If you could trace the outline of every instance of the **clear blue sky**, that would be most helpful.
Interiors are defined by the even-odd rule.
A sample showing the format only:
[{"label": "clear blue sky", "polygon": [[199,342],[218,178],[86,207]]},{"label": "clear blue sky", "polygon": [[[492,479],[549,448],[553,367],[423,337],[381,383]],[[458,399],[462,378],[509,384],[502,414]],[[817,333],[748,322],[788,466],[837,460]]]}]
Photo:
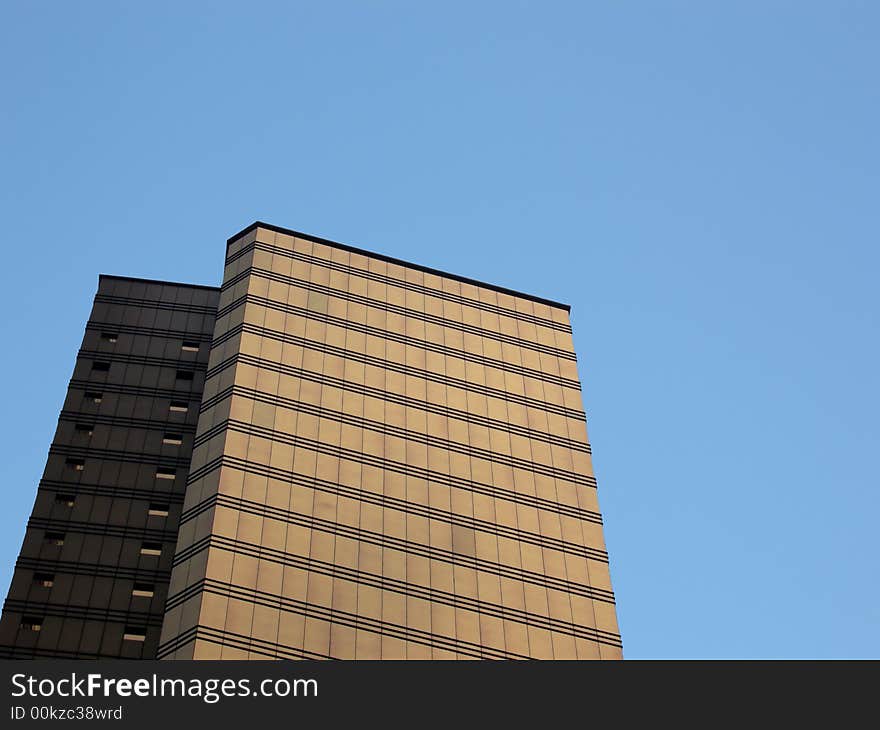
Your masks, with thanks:
[{"label": "clear blue sky", "polygon": [[100,272],[218,285],[226,238],[256,218],[570,303],[626,657],[880,657],[877,460],[880,442],[878,243],[880,147],[880,4],[869,2],[489,2],[211,3],[17,2],[0,9],[0,190],[4,251],[1,381],[7,386],[2,424],[4,501],[0,517],[0,591],[5,594]]}]

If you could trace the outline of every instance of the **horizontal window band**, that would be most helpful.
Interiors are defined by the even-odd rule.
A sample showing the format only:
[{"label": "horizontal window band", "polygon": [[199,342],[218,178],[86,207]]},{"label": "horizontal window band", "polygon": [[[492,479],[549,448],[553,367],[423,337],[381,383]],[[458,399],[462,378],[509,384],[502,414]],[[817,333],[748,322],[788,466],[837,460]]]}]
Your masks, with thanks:
[{"label": "horizontal window band", "polygon": [[128,580],[150,582],[156,584],[157,588],[170,582],[171,570],[152,570],[144,568],[133,568],[95,563],[88,563],[76,561],[48,560],[36,558],[19,557],[15,564],[15,570],[44,571],[53,573],[57,576],[62,575],[68,575],[98,577],[107,577],[119,580]]},{"label": "horizontal window band", "polygon": [[283,659],[305,659],[328,660],[333,659],[328,655],[322,654],[294,647],[286,647],[280,644],[260,639],[250,636],[204,626],[196,625],[160,645],[157,655],[158,659],[166,658],[175,652],[196,641],[244,651],[272,658]]},{"label": "horizontal window band", "polygon": [[110,331],[120,334],[131,334],[137,336],[145,336],[157,338],[169,339],[177,341],[182,340],[210,343],[213,336],[213,328],[207,332],[201,331],[179,330],[141,325],[129,325],[90,320],[86,325],[86,330],[103,332]]},{"label": "horizontal window band", "polygon": [[[570,326],[550,319],[528,314],[468,297],[400,279],[321,258],[260,242],[255,242],[245,246],[237,252],[226,258],[226,266],[252,251],[257,250],[316,265],[350,275],[452,302],[564,332],[571,333]],[[229,285],[225,280],[221,291]]]},{"label": "horizontal window band", "polygon": [[[377,575],[344,569],[335,571],[331,570],[312,570],[317,573],[330,576],[336,580],[342,580],[415,599],[476,613],[480,615],[512,622],[592,641],[603,639],[607,641],[620,640],[617,635],[596,628],[493,603],[459,594],[455,594]],[[201,593],[202,586],[209,584],[232,585],[216,579],[205,578],[168,598],[165,611],[172,610],[191,598]],[[238,591],[259,593],[265,597],[278,595],[250,588],[235,586]],[[283,596],[276,596],[279,602],[291,601],[295,604],[300,602]],[[365,618],[360,614],[349,614],[361,618]],[[327,608],[335,615],[336,610]]]},{"label": "horizontal window band", "polygon": [[[255,389],[235,385],[230,387],[211,399],[209,407],[203,404],[202,412],[233,396],[271,405],[298,413],[304,413],[343,424],[385,435],[395,436],[412,442],[447,450],[460,454],[476,457],[509,465],[508,461],[518,461],[522,464],[514,464],[520,468],[531,469],[536,462],[521,459],[461,442],[406,429],[402,427],[305,402],[281,396],[274,396]],[[509,433],[505,423],[500,421],[489,421],[494,424],[485,427],[494,428],[506,434]],[[587,454],[591,453],[589,445],[580,445],[572,450]],[[195,445],[201,443],[205,436],[206,431],[195,440]],[[568,441],[558,445],[571,449]],[[548,439],[535,439],[543,441]]]},{"label": "horizontal window band", "polygon": [[[217,535],[210,535],[200,540],[175,557],[174,566],[180,565],[206,550],[218,550],[270,562],[287,567],[293,567],[333,577],[353,576],[351,580],[384,589],[386,585],[410,585],[403,581],[319,560],[313,558]],[[487,574],[552,590],[606,603],[614,604],[614,594],[610,591],[501,564],[472,558],[477,565],[462,562],[434,559],[452,566],[463,567]],[[447,602],[457,600],[457,595],[451,592],[438,591],[445,596]],[[423,586],[415,586],[420,589],[439,591]],[[427,561],[432,559],[423,556]]]},{"label": "horizontal window band", "polygon": [[[381,499],[390,500],[397,499],[351,487],[347,487],[335,481],[329,481],[266,465],[227,455],[221,455],[199,469],[190,479],[191,484],[216,468],[225,466],[249,473],[257,473],[266,476],[265,471],[271,472],[271,478],[278,479],[287,483],[345,496],[349,493],[368,494]],[[445,487],[455,488],[524,506],[601,525],[602,521],[601,514],[579,507],[508,489],[495,485],[464,480],[450,481],[432,482]],[[363,500],[365,497],[351,497]]]},{"label": "horizontal window band", "polygon": [[[451,560],[450,556],[461,555],[454,551],[433,547],[382,533],[358,528],[334,521],[294,511],[277,508],[224,494],[215,493],[187,510],[180,522],[181,526],[215,506],[220,506],[261,517],[322,531],[382,546],[399,547],[401,551],[424,555],[426,551]],[[406,511],[417,516],[480,531],[484,533],[522,543],[607,563],[608,555],[606,551],[560,539],[523,531],[460,515],[451,516],[447,513],[420,505],[409,503],[415,509]],[[404,512],[400,505],[382,507]],[[429,509],[432,513],[429,517],[425,514]],[[361,497],[361,501],[370,502],[365,498]],[[229,468],[236,468],[225,464]]]},{"label": "horizontal window band", "polygon": [[[51,649],[34,646],[24,646],[4,645],[0,644],[0,658],[9,659],[38,659],[42,658],[55,659],[118,659],[122,657],[119,653],[99,652],[86,652],[56,649]],[[148,659],[153,657],[142,657]]]},{"label": "horizontal window band", "polygon": [[[463,389],[472,392],[495,396],[501,399],[524,404],[574,417],[584,412],[561,405],[557,405],[526,396],[459,378],[438,374],[426,369],[419,368],[335,346],[327,345],[305,338],[256,327],[245,323],[238,325],[216,339],[213,344],[214,349],[243,333],[298,346],[314,351],[370,366],[389,372],[393,372]],[[220,364],[210,367],[205,378],[214,376]]]},{"label": "horizontal window band", "polygon": [[177,476],[182,479],[185,475],[185,471],[190,465],[190,457],[175,457],[139,452],[97,448],[83,448],[66,444],[54,444],[50,445],[49,454],[54,455],[77,457],[92,459],[96,462],[107,461],[165,467],[175,467],[183,469]]},{"label": "horizontal window band", "polygon": [[[283,474],[290,475],[285,479],[278,479],[286,483],[338,496],[379,507],[480,531],[509,539],[580,554],[602,561],[607,561],[607,552],[555,538],[547,537],[489,521],[471,517],[410,501],[307,476],[227,457],[221,457],[223,468],[235,469],[247,473],[268,476],[263,472],[270,470],[273,478],[277,479]],[[563,513],[555,506],[538,506],[530,504],[534,508],[543,509],[552,514],[563,515],[601,525],[601,515],[581,510],[578,516]],[[212,496],[182,512],[180,524],[186,523],[208,508],[205,504]],[[251,505],[245,500],[240,503],[254,509],[260,508],[262,514],[268,514],[276,509],[265,505]],[[220,501],[236,498],[222,494],[215,498]],[[283,511],[279,511],[279,519],[285,519]]]},{"label": "horizontal window band", "polygon": [[216,307],[178,303],[173,303],[165,301],[99,293],[94,298],[95,303],[109,304],[142,309],[153,309],[165,311],[182,312],[204,315],[212,320],[216,314]]},{"label": "horizontal window band", "polygon": [[[442,475],[435,479],[424,479],[429,483],[473,493],[523,506],[543,510],[552,514],[562,515],[598,525],[602,525],[602,514],[578,506],[550,500],[536,495],[505,488],[496,485]],[[280,470],[266,465],[227,455],[218,457],[244,465],[243,471],[253,468],[262,470],[268,468],[281,473],[283,481],[312,489],[342,494],[343,489],[362,491],[354,487],[347,487],[335,481],[328,481],[287,470]],[[192,477],[190,482],[203,476],[200,471],[197,476]]]},{"label": "horizontal window band", "polygon": [[[205,371],[208,365],[207,361],[190,361],[182,362],[178,359],[136,355],[127,353],[112,353],[82,349],[77,354],[78,359],[87,360],[109,360],[113,364],[126,364],[150,366],[176,371],[183,368],[197,372]],[[104,386],[102,382],[90,382],[94,387]],[[187,393],[192,391],[181,391]]]},{"label": "horizontal window band", "polygon": [[53,617],[67,619],[99,621],[107,623],[116,623],[140,625],[161,629],[163,614],[161,610],[153,612],[116,610],[94,606],[81,606],[68,603],[39,602],[7,599],[4,605],[4,612],[9,611],[19,613],[33,614],[44,617]]},{"label": "horizontal window band", "polygon": [[[419,517],[507,538],[517,542],[523,542],[556,549],[567,548],[566,552],[586,552],[587,556],[604,562],[608,559],[605,551],[554,538],[547,537],[495,522],[468,516],[411,501],[308,476],[287,472],[290,477],[283,482],[296,486]],[[239,499],[240,503],[250,509],[258,509],[263,516],[277,512],[280,520],[286,520],[286,512],[266,505],[251,504],[247,501],[224,494],[211,496],[184,511],[180,519],[181,525],[193,519],[210,507],[211,501],[228,503],[228,500]],[[222,467],[249,473],[264,475],[259,465],[239,460],[232,464],[227,456]],[[580,515],[572,516],[552,507],[543,506],[548,513],[579,519],[601,525],[601,516],[594,513],[585,518],[582,509]],[[272,470],[275,479],[281,470]],[[538,509],[543,508],[532,504],[528,506]]]},{"label": "horizontal window band", "polygon": [[[207,371],[206,381],[239,364],[247,365],[269,371],[301,378],[313,382],[330,385],[392,401],[407,398],[386,390],[358,384],[350,381],[278,362],[239,352],[214,365]],[[460,379],[446,377],[426,370],[386,362],[378,367],[405,375],[424,378],[428,381],[467,392],[471,392],[581,421],[585,421],[585,415],[583,411],[553,404]],[[437,406],[446,410],[445,406]]]},{"label": "horizontal window band", "polygon": [[182,504],[184,500],[184,490],[173,492],[157,489],[153,490],[131,487],[80,482],[44,479],[39,482],[39,490],[54,492],[61,490],[78,496],[83,495],[104,496],[116,499],[122,499],[151,502],[156,501],[172,504]]},{"label": "horizontal window band", "polygon": [[151,431],[164,431],[172,428],[175,432],[183,434],[194,434],[196,430],[196,424],[190,424],[174,421],[120,416],[113,416],[70,410],[62,410],[58,420],[62,422],[86,422],[96,425],[105,425],[113,427],[133,428]]},{"label": "horizontal window band", "polygon": [[68,520],[49,519],[36,516],[32,516],[27,523],[27,528],[35,530],[56,531],[68,534],[101,535],[107,537],[116,537],[124,539],[135,539],[175,544],[177,539],[177,530],[163,530],[147,528],[140,528],[129,525],[112,525],[104,523]]},{"label": "horizontal window band", "polygon": [[[477,643],[355,613],[253,589],[249,589],[214,579],[204,579],[194,584],[197,593],[210,594],[285,612],[301,615],[336,625],[349,627],[459,652],[467,652],[481,656],[493,655],[499,658],[529,658],[503,649],[484,646]],[[621,647],[620,636],[595,629],[568,624],[552,631],[611,646]]]},{"label": "horizontal window band", "polygon": [[76,606],[69,603],[57,603],[11,600],[7,599],[3,606],[4,613],[8,611],[15,613],[32,614],[46,618],[53,618],[68,619],[78,621],[99,621],[103,623],[144,626],[161,630],[163,614],[161,610],[155,611],[123,611],[97,606]]},{"label": "horizontal window band", "polygon": [[[151,651],[139,657],[123,656],[120,650],[115,652],[109,651],[98,651],[94,652],[74,650],[66,650],[58,648],[47,648],[31,645],[6,645],[0,644],[0,658],[5,659],[58,659],[81,660],[117,660],[121,659],[148,660],[156,658]],[[119,643],[122,643],[121,634]]]},{"label": "horizontal window band", "polygon": [[[366,530],[360,530],[357,538],[351,534],[342,534],[345,538],[357,540],[387,550],[394,550],[401,553],[498,576],[513,580],[605,602],[614,602],[614,592],[570,581],[551,575],[543,574],[494,561],[427,545]],[[188,546],[177,551],[172,564],[175,569],[205,550],[215,547],[286,565],[291,561],[309,558],[259,545],[253,545],[218,535],[208,535]],[[287,523],[337,536],[341,533],[331,527],[339,525],[322,519],[313,525],[310,519],[295,522],[283,520]],[[201,513],[220,504],[210,498],[202,504]],[[266,517],[263,511],[254,508],[254,516]]]},{"label": "horizontal window band", "polygon": [[72,605],[66,602],[43,602],[15,600],[7,600],[4,606],[4,614],[9,613],[35,614],[44,619],[50,617],[79,622],[94,622],[104,624],[121,624],[129,626],[133,624],[143,627],[161,628],[164,615],[161,605],[158,609],[146,611],[130,611],[118,609],[110,609],[103,605]]},{"label": "horizontal window band", "polygon": [[[352,449],[271,429],[232,419],[225,419],[197,437],[194,442],[195,447],[202,445],[210,439],[227,430],[325,454],[438,483],[449,483],[463,478],[425,467],[416,466],[406,461],[398,461],[357,449]],[[473,448],[467,450],[438,446],[438,448],[448,448],[452,452],[515,469],[518,469],[583,486],[595,488],[597,482],[593,476],[574,471],[556,468],[506,455]],[[398,434],[388,434],[401,438]]]},{"label": "horizontal window band", "polygon": [[[308,438],[269,429],[236,420],[225,419],[207,431],[203,432],[195,439],[194,446],[199,446],[226,429],[284,444],[406,475],[436,483],[449,485],[460,484],[490,486],[463,477],[459,477],[429,468],[417,466],[405,461],[398,461],[357,449],[351,449]],[[591,475],[573,471],[550,467],[530,461],[526,461],[500,454],[481,455],[472,450],[468,458],[478,458],[482,460],[587,487],[596,488],[596,479]]]},{"label": "horizontal window band", "polygon": [[[452,637],[444,637],[379,619],[373,619],[292,599],[285,599],[257,591],[249,591],[218,581],[204,580],[197,583],[199,590],[198,595],[209,594],[306,617],[316,620],[425,645],[453,651],[476,658],[488,658],[505,659],[516,658],[527,659],[526,655],[518,655],[468,642]],[[296,651],[296,647],[284,647],[284,649]]]},{"label": "horizontal window band", "polygon": [[[301,316],[308,319],[352,331],[449,357],[495,369],[502,372],[513,373],[539,381],[558,385],[580,391],[580,382],[576,379],[567,378],[472,352],[465,349],[453,349],[429,340],[419,339],[388,330],[384,330],[328,315],[309,312]],[[225,333],[214,339],[212,349],[217,347],[240,330],[292,344],[299,344],[303,341],[323,346],[326,351],[338,350],[342,352],[351,352],[342,347],[316,342],[303,337],[245,322],[231,328]]]},{"label": "horizontal window band", "polygon": [[[298,376],[305,380],[349,392],[459,421],[472,425],[484,427],[545,443],[562,447],[581,453],[592,454],[590,444],[555,435],[549,431],[538,430],[471,412],[411,397],[333,377],[300,369],[302,374]],[[239,385],[232,385],[202,402],[199,413],[203,413],[234,395],[250,398],[267,404],[291,407],[298,401]]]},{"label": "horizontal window band", "polygon": [[[490,522],[399,500],[392,504],[385,497],[385,503],[371,502],[371,493],[363,493],[348,498],[430,520],[477,531],[499,538],[504,538],[516,543],[528,544],[542,548],[608,563],[608,556],[606,551],[557,538],[545,536]],[[325,530],[354,539],[360,539],[359,535],[371,532],[332,520],[327,520],[291,510],[285,510],[222,494],[214,494],[186,511],[180,522],[181,526],[194,519],[212,507],[217,506],[291,524],[310,527],[322,525],[333,529]],[[413,543],[424,549],[438,550],[442,553],[458,554],[454,552],[430,547],[420,543]],[[410,541],[378,533],[382,535],[385,542],[400,540],[410,545]]]},{"label": "horizontal window band", "polygon": [[[602,525],[602,518],[600,514],[577,506],[554,501],[534,495],[513,490],[490,483],[485,483],[435,472],[429,477],[411,471],[403,472],[407,476],[414,476],[428,483],[450,488],[454,488],[521,505]],[[192,484],[217,468],[227,467],[280,480],[289,483],[312,488],[332,486],[334,490],[343,487],[336,482],[329,482],[287,470],[229,455],[222,454],[191,473],[187,485]],[[376,468],[385,469],[381,466]]]},{"label": "horizontal window band", "polygon": [[[69,383],[68,392],[83,390],[88,391],[98,390],[103,394],[112,393],[147,398],[158,398],[179,401],[185,401],[192,404],[200,403],[201,392],[183,391],[166,388],[157,388],[145,386],[106,382],[97,383],[82,379],[72,379]],[[178,424],[183,421],[174,421]]]},{"label": "horizontal window band", "polygon": [[[418,321],[531,350],[574,362],[578,359],[573,351],[560,348],[510,334],[420,311],[309,281],[279,274],[264,269],[251,267],[235,278],[257,277],[361,305],[370,308],[392,313],[408,319]],[[217,315],[218,319],[235,310],[243,301],[292,314],[307,316],[313,312],[306,307],[299,307],[265,297],[247,293],[218,310]]]}]

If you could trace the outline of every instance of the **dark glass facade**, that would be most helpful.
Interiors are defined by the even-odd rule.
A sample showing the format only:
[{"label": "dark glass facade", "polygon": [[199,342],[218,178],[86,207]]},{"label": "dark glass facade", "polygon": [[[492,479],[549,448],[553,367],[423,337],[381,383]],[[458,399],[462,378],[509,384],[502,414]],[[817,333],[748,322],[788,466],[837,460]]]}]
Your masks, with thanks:
[{"label": "dark glass facade", "polygon": [[212,288],[102,276],[27,528],[0,623],[0,656],[8,658],[155,658],[169,580],[219,293]]}]

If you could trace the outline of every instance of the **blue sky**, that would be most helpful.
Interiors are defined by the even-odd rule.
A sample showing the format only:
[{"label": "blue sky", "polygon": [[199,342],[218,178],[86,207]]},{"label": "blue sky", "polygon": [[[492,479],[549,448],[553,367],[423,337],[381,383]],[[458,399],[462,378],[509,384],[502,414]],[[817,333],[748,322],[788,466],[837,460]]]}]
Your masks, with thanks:
[{"label": "blue sky", "polygon": [[626,657],[880,657],[876,456],[880,434],[878,254],[880,5],[869,2],[659,2],[35,3],[18,1],[0,9],[0,194],[7,272],[2,290],[5,402],[2,424],[4,501],[0,519],[0,591],[5,594],[100,273],[219,284],[225,238],[258,219],[570,303]]}]

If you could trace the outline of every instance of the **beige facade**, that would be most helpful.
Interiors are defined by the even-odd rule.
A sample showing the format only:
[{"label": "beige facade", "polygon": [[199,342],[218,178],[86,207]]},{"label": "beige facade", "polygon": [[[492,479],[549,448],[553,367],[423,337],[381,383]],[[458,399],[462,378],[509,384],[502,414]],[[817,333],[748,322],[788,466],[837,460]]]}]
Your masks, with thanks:
[{"label": "beige facade", "polygon": [[158,655],[165,658],[307,658],[376,659],[525,658],[570,659],[620,658],[621,648],[567,307],[258,224],[230,241]]}]

